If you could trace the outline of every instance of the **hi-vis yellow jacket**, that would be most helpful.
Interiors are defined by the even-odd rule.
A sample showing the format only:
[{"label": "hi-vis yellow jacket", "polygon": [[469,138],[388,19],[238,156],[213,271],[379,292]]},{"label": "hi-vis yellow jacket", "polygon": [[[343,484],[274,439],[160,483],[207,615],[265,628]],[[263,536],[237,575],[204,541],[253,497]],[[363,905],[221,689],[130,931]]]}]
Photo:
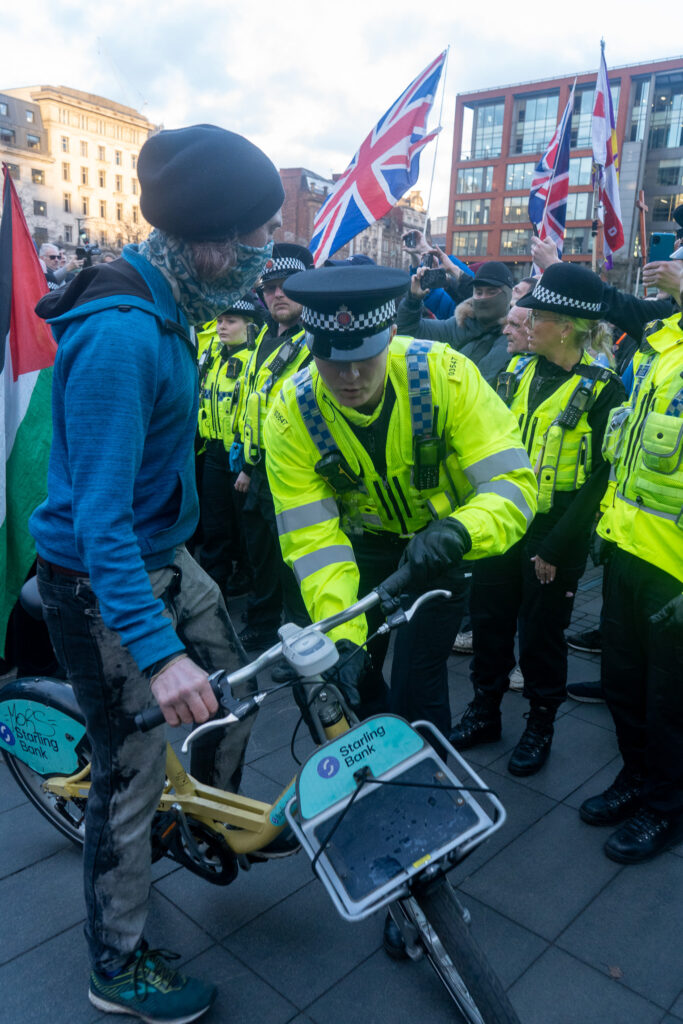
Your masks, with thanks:
[{"label": "hi-vis yellow jacket", "polygon": [[610,500],[598,527],[599,534],[634,555],[660,568],[683,582],[683,327],[681,313],[657,322],[646,333],[646,340],[634,358],[634,387],[629,401],[613,411],[604,438],[603,455],[612,465]]},{"label": "hi-vis yellow jacket", "polygon": [[[386,434],[386,473],[380,475],[349,424],[369,425],[381,415],[385,398],[370,416],[338,405],[312,365],[286,382],[267,419],[265,429],[268,475],[273,495],[283,557],[297,577],[307,609],[314,620],[336,613],[356,601],[359,579],[352,543],[354,534],[365,531],[409,537],[433,519],[452,515],[467,528],[473,547],[465,558],[472,559],[503,553],[524,534],[535,514],[537,485],[513,415],[482,378],[474,364],[447,345],[395,337],[388,350],[387,371],[396,395]],[[434,411],[441,447],[436,485],[419,491],[414,482],[414,426],[419,405],[429,434]],[[358,483],[346,491],[334,488],[315,468],[333,443]],[[360,617],[330,633],[336,639],[344,636],[360,644],[366,637],[365,617]]]},{"label": "hi-vis yellow jacket", "polygon": [[238,415],[239,432],[244,445],[244,456],[247,463],[254,465],[261,461],[264,444],[264,425],[267,413],[287,378],[291,377],[311,355],[304,339],[305,332],[303,328],[284,340],[256,370],[256,360],[260,344],[270,328],[266,324],[259,333],[247,367]]},{"label": "hi-vis yellow jacket", "polygon": [[200,373],[200,384],[198,425],[200,437],[206,440],[222,439],[226,449],[230,449],[237,427],[237,415],[240,404],[240,393],[250,352],[244,345],[232,346],[224,346],[216,334],[208,353],[208,363]]},{"label": "hi-vis yellow jacket", "polygon": [[[592,357],[584,352],[576,368],[576,374],[571,376],[529,414],[528,407],[530,387],[538,362],[538,357],[515,356],[506,371],[514,374],[517,368],[523,369],[510,407],[518,421],[524,443],[538,481],[538,513],[545,513],[551,509],[555,491],[577,491],[590,475],[593,461],[591,428],[587,413],[595,400],[608,382],[614,378],[613,372],[598,365]],[[592,392],[590,406],[582,412],[573,428],[564,427],[559,424],[560,416],[570,404],[573,394],[584,385]]]}]

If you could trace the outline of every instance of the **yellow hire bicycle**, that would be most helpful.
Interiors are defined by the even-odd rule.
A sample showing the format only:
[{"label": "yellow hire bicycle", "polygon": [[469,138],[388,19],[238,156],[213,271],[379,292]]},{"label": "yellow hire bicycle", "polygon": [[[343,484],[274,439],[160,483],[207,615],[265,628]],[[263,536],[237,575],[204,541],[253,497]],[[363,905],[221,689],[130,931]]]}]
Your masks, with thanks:
[{"label": "yellow hire bicycle", "polygon": [[[337,663],[339,654],[326,632],[377,605],[381,600],[376,589],[341,613],[301,629],[289,623],[279,630],[280,642],[234,673],[216,672],[210,677],[223,715],[196,728],[185,740],[183,752],[197,735],[253,715],[262,700],[292,683],[280,684],[239,702],[231,694],[231,685],[244,682],[283,656],[297,672],[306,721],[319,746],[272,804],[201,784],[188,774],[171,746],[167,744],[166,785],[152,826],[154,859],[166,855],[217,886],[229,884],[254,861],[304,851],[340,915],[347,921],[359,921],[383,909],[391,914],[403,937],[408,956],[414,961],[426,955],[453,999],[461,1017],[470,1024],[520,1024],[517,1016],[486,958],[469,934],[469,916],[447,879],[447,872],[505,823],[505,810],[495,795],[432,725],[422,720],[411,724],[396,716],[382,713],[359,723],[338,687],[320,676]],[[79,845],[83,840],[89,785],[90,748],[83,717],[68,684],[51,678],[20,679],[0,689],[0,748],[10,771],[30,801],[59,831]],[[409,621],[423,602],[451,595],[441,590],[424,593],[405,611],[396,602],[378,631],[385,633]],[[399,593],[408,583],[408,572],[401,568],[380,588],[383,595]],[[136,717],[137,728],[158,726],[164,718],[156,707]]]}]

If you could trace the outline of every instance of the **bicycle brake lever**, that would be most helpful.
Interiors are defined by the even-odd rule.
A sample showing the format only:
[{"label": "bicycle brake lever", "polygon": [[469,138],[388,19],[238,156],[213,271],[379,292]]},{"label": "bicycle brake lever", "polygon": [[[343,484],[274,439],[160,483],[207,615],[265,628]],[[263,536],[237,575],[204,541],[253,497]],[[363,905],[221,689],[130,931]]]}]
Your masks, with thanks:
[{"label": "bicycle brake lever", "polygon": [[182,752],[186,754],[190,744],[199,736],[213,729],[223,727],[245,719],[256,712],[258,707],[269,693],[261,692],[238,704],[225,717],[218,719],[213,719],[198,726],[188,734],[181,748]]},{"label": "bicycle brake lever", "polygon": [[378,628],[377,633],[381,634],[385,634],[396,628],[409,622],[413,617],[421,605],[435,598],[439,597],[447,600],[452,597],[452,592],[444,589],[435,589],[427,592],[419,596],[407,610],[400,609],[388,616],[385,622]]}]

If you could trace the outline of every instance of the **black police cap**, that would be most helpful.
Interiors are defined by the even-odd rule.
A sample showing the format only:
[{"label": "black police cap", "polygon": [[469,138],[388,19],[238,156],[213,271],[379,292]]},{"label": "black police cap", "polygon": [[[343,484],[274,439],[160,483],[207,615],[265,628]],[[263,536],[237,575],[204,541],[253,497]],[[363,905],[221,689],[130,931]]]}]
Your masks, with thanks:
[{"label": "black police cap", "polygon": [[272,280],[282,280],[292,275],[307,270],[313,266],[313,258],[311,252],[304,246],[292,243],[276,243],[273,248],[273,253],[266,263],[260,281],[260,285]]},{"label": "black police cap", "polygon": [[396,299],[407,291],[410,281],[409,275],[401,270],[378,266],[352,266],[326,267],[297,274],[287,279],[283,287],[286,294],[303,307],[301,321],[311,337],[310,345],[313,355],[332,361],[359,361],[378,355],[388,344],[396,311]]},{"label": "black police cap", "polygon": [[245,234],[265,224],[279,210],[284,200],[284,191],[278,171],[265,153],[242,136],[214,125],[201,124],[173,130],[163,130],[147,139],[138,154],[137,173],[141,188],[140,206],[142,214],[149,223],[167,233],[188,241],[214,241],[227,238],[234,232]]}]

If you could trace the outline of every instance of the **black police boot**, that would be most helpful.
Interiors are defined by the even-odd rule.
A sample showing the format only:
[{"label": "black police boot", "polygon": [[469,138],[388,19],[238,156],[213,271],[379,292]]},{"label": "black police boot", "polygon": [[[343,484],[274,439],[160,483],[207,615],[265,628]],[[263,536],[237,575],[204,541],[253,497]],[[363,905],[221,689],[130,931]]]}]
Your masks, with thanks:
[{"label": "black police boot", "polygon": [[626,864],[639,863],[649,859],[664,851],[683,837],[683,814],[666,814],[653,809],[641,808],[621,825],[607,841],[604,847],[605,854],[612,860]]},{"label": "black police boot", "polygon": [[486,694],[479,690],[475,690],[474,700],[469,704],[464,714],[453,730],[449,738],[455,749],[462,751],[483,743],[495,742],[501,738],[501,725],[500,698]]},{"label": "black police boot", "polygon": [[643,780],[633,775],[623,768],[618,774],[613,783],[603,792],[584,801],[580,807],[579,814],[582,820],[589,824],[598,826],[603,825],[617,824],[633,815],[639,807],[643,785]]},{"label": "black police boot", "polygon": [[532,706],[526,717],[528,723],[526,729],[511,755],[508,765],[508,769],[513,775],[524,776],[535,774],[543,766],[549,755],[554,730],[553,725],[556,713],[555,707]]}]

